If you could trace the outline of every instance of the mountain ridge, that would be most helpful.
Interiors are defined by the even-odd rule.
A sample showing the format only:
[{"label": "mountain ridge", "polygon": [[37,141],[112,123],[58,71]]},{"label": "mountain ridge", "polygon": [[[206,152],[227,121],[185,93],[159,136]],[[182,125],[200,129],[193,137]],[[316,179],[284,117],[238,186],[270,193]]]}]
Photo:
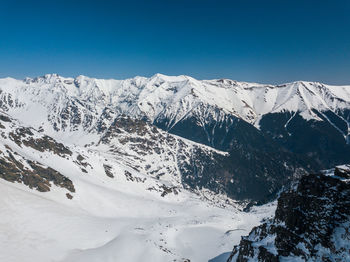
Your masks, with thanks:
[{"label": "mountain ridge", "polygon": [[[193,109],[203,104],[213,107],[218,107],[222,113],[236,116],[258,127],[262,116],[271,113],[286,111],[295,112],[300,112],[303,118],[307,120],[311,119],[320,120],[318,116],[312,112],[313,108],[319,111],[330,110],[334,111],[335,107],[342,108],[348,108],[350,104],[350,86],[334,86],[326,85],[316,82],[309,82],[301,81],[278,85],[267,85],[223,79],[205,80],[197,80],[188,76],[168,76],[157,74],[149,78],[137,77],[123,80],[90,78],[85,76],[79,76],[75,78],[65,78],[55,74],[48,74],[42,77],[28,78],[22,81],[11,78],[0,79],[0,83],[2,90],[7,86],[23,89],[27,92],[34,88],[33,92],[38,94],[34,86],[39,85],[41,89],[47,89],[58,92],[63,92],[67,97],[76,98],[82,101],[105,107],[116,105],[115,110],[123,113],[127,112],[135,117],[145,117],[153,122],[163,115],[172,119],[173,124],[189,115]],[[276,88],[282,92],[276,93]],[[12,90],[7,90],[10,94]],[[334,89],[343,89],[339,91]],[[316,101],[309,101],[311,99]]]}]

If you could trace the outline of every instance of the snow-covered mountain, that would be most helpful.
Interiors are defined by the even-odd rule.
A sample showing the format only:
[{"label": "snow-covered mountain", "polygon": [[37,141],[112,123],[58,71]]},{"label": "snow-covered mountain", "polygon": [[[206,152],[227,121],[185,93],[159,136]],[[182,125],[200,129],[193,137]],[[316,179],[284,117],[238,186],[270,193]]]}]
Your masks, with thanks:
[{"label": "snow-covered mountain", "polygon": [[[350,162],[349,132],[350,114],[350,86],[333,86],[310,82],[296,82],[280,85],[267,85],[234,81],[226,79],[210,80],[197,80],[188,76],[168,76],[157,74],[149,78],[139,77],[123,80],[112,80],[96,79],[83,76],[75,78],[67,78],[54,74],[19,80],[8,78],[0,80],[0,108],[23,123],[39,130],[61,142],[89,147],[101,144],[101,140],[118,118],[126,116],[135,120],[142,120],[171,134],[229,153],[226,158],[220,156],[211,158],[220,158],[210,172],[217,170],[216,183],[209,178],[212,174],[202,174],[209,169],[194,170],[191,178],[207,176],[206,182],[186,181],[194,188],[203,186],[217,192],[222,191],[236,198],[260,199],[279,190],[289,178],[317,168],[324,169],[338,164]],[[266,191],[254,194],[250,188],[266,187]],[[286,178],[280,179],[281,174],[285,174]],[[174,143],[172,151],[177,150]],[[198,160],[194,156],[192,163]],[[202,158],[202,163],[209,163]],[[267,187],[266,180],[271,182]],[[249,178],[243,178],[247,173]]]},{"label": "snow-covered mountain", "polygon": [[0,261],[16,262],[21,261],[138,261],[142,260],[161,261],[206,261],[228,251],[232,242],[237,243],[242,232],[246,233],[264,217],[271,215],[276,206],[270,204],[257,208],[251,213],[242,212],[242,205],[224,195],[216,194],[209,190],[189,190],[182,185],[179,168],[186,169],[186,161],[197,151],[209,157],[213,154],[225,155],[225,153],[180,138],[148,125],[142,121],[135,122],[129,118],[121,118],[107,131],[96,145],[87,147],[68,143],[64,144],[45,134],[43,130],[30,127],[4,113],[0,113],[0,207],[1,213],[0,232]]},{"label": "snow-covered mountain", "polygon": [[[32,79],[28,78],[23,81],[9,78],[0,80],[1,96],[1,107],[36,127],[42,126],[49,131],[75,131],[79,130],[92,131],[100,131],[113,120],[113,115],[124,114],[134,118],[144,118],[153,123],[161,122],[166,130],[171,130],[183,120],[194,117],[204,129],[212,121],[219,123],[232,116],[242,119],[258,127],[262,117],[268,114],[286,112],[297,113],[307,120],[322,120],[321,115],[337,127],[344,137],[348,135],[349,124],[348,113],[343,113],[350,108],[350,86],[332,86],[314,82],[296,82],[280,85],[267,85],[252,83],[239,82],[226,79],[212,80],[197,80],[188,76],[177,76],[173,77],[157,74],[149,78],[139,77],[123,80],[109,80],[90,78],[83,76],[75,78],[66,78],[54,74]],[[344,130],[331,121],[324,113],[328,111],[333,112],[348,127]],[[29,115],[23,115],[24,112],[35,114],[35,119]],[[289,125],[290,119],[284,124]],[[208,133],[209,141],[212,134]]]},{"label": "snow-covered mountain", "polygon": [[[248,205],[273,199],[282,188],[309,171],[326,168],[331,165],[350,162],[349,128],[350,118],[350,86],[330,86],[319,83],[297,82],[275,86],[221,79],[215,80],[197,80],[188,76],[167,76],[158,74],[149,78],[139,77],[123,80],[105,80],[86,77],[66,78],[54,74],[32,79],[18,80],[10,78],[0,79],[0,165],[1,207],[2,215],[0,245],[6,252],[0,252],[0,261],[22,261],[30,255],[38,261],[95,261],[139,261],[148,256],[154,261],[204,261],[229,251],[232,243],[237,244],[241,235],[246,233],[264,217],[271,215],[275,205],[254,207],[249,214],[241,211]],[[17,242],[22,246],[21,252],[15,252]],[[72,239],[64,241],[66,235],[72,235]]]}]

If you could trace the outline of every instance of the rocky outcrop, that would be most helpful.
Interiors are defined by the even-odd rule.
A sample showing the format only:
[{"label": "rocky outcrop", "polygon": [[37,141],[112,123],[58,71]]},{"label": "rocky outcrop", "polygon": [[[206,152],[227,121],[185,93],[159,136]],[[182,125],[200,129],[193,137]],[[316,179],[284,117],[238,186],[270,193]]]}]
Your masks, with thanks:
[{"label": "rocky outcrop", "polygon": [[240,244],[234,248],[228,262],[262,261],[280,261],[287,258],[297,261],[350,261],[350,166],[338,166],[331,174],[313,174],[302,177],[298,183],[290,190],[281,194],[278,200],[278,204],[274,218],[264,222],[262,225],[254,228],[248,236],[242,238]]},{"label": "rocky outcrop", "polygon": [[[47,192],[51,190],[52,185],[66,189],[70,192],[66,195],[69,200],[74,197],[69,193],[75,193],[75,188],[72,181],[55,169],[46,164],[40,162],[43,156],[38,153],[46,153],[56,155],[61,158],[69,158],[73,153],[69,148],[46,135],[43,135],[38,131],[32,128],[20,126],[17,121],[4,114],[0,114],[0,126],[1,130],[0,153],[0,178],[10,182],[22,183],[30,188],[42,192]],[[30,158],[33,153],[41,155],[34,160]],[[18,150],[19,148],[25,151]]]},{"label": "rocky outcrop", "polygon": [[28,186],[29,188],[38,190],[40,192],[45,192],[50,191],[51,183],[59,187],[64,188],[71,192],[75,192],[74,186],[71,180],[52,168],[41,164],[37,162],[26,159],[14,152],[8,147],[5,153],[0,151],[0,178],[4,179],[10,182],[15,182],[22,183]]}]

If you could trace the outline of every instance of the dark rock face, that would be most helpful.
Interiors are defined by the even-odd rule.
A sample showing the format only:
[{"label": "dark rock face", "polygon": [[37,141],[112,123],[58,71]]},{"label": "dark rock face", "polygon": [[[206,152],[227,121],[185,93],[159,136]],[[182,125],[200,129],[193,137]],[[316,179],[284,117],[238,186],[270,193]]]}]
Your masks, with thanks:
[{"label": "dark rock face", "polygon": [[103,165],[106,175],[112,178],[114,178],[113,172],[112,171],[112,167],[108,165],[104,164]]},{"label": "dark rock face", "polygon": [[[241,133],[236,133],[232,139],[230,145],[229,154],[225,156],[216,156],[215,161],[207,162],[205,158],[201,158],[206,167],[203,171],[201,183],[205,182],[205,178],[212,178],[216,181],[220,181],[222,191],[227,193],[231,197],[239,200],[248,199],[259,202],[265,202],[274,197],[277,192],[291,181],[310,171],[315,170],[315,165],[312,160],[302,158],[278,146],[269,138],[258,132],[246,123],[240,125]],[[214,188],[210,185],[209,189]]]},{"label": "dark rock face", "polygon": [[[164,119],[157,119],[155,125],[169,132],[229,153],[226,157],[218,156],[215,160],[208,163],[207,159],[202,156],[198,158],[203,160],[201,164],[207,166],[202,169],[202,174],[196,174],[197,167],[194,163],[199,162],[194,159],[191,164],[193,173],[184,175],[185,182],[191,186],[204,186],[216,192],[224,192],[233,198],[239,200],[248,199],[254,202],[265,202],[274,197],[279,190],[293,180],[304,174],[317,171],[319,166],[312,158],[305,154],[301,154],[293,152],[284,145],[275,140],[268,132],[259,130],[255,127],[243,120],[231,115],[221,114],[223,113],[213,107],[210,115],[208,112],[208,117],[205,122],[195,115],[184,119],[180,121],[173,126]],[[221,187],[215,187],[215,183],[211,183],[210,180],[219,181]]]},{"label": "dark rock face", "polygon": [[[51,183],[55,185],[66,189],[71,192],[75,192],[74,186],[71,180],[52,168],[41,165],[40,163],[28,160],[20,156],[14,156],[15,153],[8,147],[7,152],[0,152],[0,178],[4,179],[10,182],[15,182],[22,183],[26,185],[30,188],[36,189],[41,192],[45,192],[50,191]],[[22,163],[25,162],[29,165],[31,170]]]},{"label": "dark rock face", "polygon": [[[176,123],[172,123],[165,117],[160,116],[154,123],[158,127],[171,133],[230,153],[229,157],[221,161],[213,175],[222,183],[222,190],[235,199],[249,199],[257,201],[264,201],[274,196],[286,183],[303,174],[330,168],[336,165],[350,162],[350,148],[348,130],[348,126],[350,122],[350,111],[346,110],[318,112],[314,112],[322,121],[311,120],[307,121],[299,113],[287,112],[268,114],[263,116],[260,122],[260,130],[243,120],[232,115],[227,115],[214,107],[212,108],[201,108],[201,114],[194,113]],[[232,178],[233,184],[229,182]]]},{"label": "dark rock face", "polygon": [[[167,118],[159,118],[155,120],[154,124],[158,127],[171,133],[199,143],[204,144],[223,151],[230,151],[235,140],[243,143],[241,144],[247,144],[250,142],[255,143],[260,140],[260,141],[265,139],[262,132],[260,132],[257,128],[245,121],[233,115],[223,113],[221,110],[215,107],[201,108],[206,112],[204,113],[201,111],[185,118],[173,125],[169,121]],[[207,117],[203,120],[203,114]]]},{"label": "dark rock face", "polygon": [[253,229],[248,237],[243,237],[239,245],[235,247],[228,261],[229,262],[237,261],[242,262],[251,259],[255,261],[280,261],[280,259],[288,257],[299,261],[349,261],[350,257],[350,183],[348,179],[340,178],[339,175],[341,173],[343,177],[350,177],[350,168],[346,166],[335,168],[335,176],[329,176],[322,174],[315,174],[303,176],[298,183],[292,190],[282,193],[278,200],[278,204],[274,218]]},{"label": "dark rock face", "polygon": [[9,138],[15,142],[18,146],[22,146],[23,143],[25,147],[30,147],[38,151],[42,152],[46,151],[50,151],[62,157],[68,156],[72,156],[72,152],[66,147],[61,143],[59,143],[50,137],[45,135],[45,136],[38,138],[33,138],[34,135],[31,129],[26,127],[20,127],[9,133]]},{"label": "dark rock face", "polygon": [[265,202],[270,199],[275,197],[277,192],[284,186],[288,185],[292,181],[311,171],[316,170],[314,162],[309,159],[305,159],[285,149],[275,145],[276,144],[267,137],[265,137],[261,134],[257,135],[246,130],[242,136],[234,138],[232,144],[229,155],[224,161],[224,168],[229,171],[231,183],[227,185],[230,192],[235,192],[234,198],[239,199],[249,199],[257,201]]},{"label": "dark rock face", "polygon": [[307,121],[298,113],[294,114],[290,112],[269,114],[263,116],[260,122],[261,131],[272,138],[275,142],[292,152],[299,155],[307,157],[316,162],[319,169],[327,169],[340,164],[350,162],[350,148],[348,132],[348,125],[350,122],[350,110],[342,110],[336,114],[331,111],[319,112],[313,111],[322,121],[311,120]]},{"label": "dark rock face", "polygon": [[[36,189],[40,192],[49,192],[52,185],[67,189],[71,193],[75,193],[75,188],[71,180],[56,170],[39,162],[30,160],[26,157],[11,148],[8,144],[4,144],[5,151],[0,150],[0,178],[12,182],[22,183],[32,189]],[[29,127],[18,127],[17,125],[13,125],[9,133],[1,132],[1,136],[6,139],[12,140],[18,146],[22,148],[28,147],[40,152],[50,152],[64,158],[71,156],[72,152],[65,146],[61,143],[59,143],[52,138],[46,135],[37,137],[39,132]],[[12,119],[4,114],[0,114],[0,123],[10,123],[14,124]],[[67,198],[72,199],[73,197],[71,194],[67,193]]]},{"label": "dark rock face", "polygon": [[334,174],[334,175],[342,178],[349,179],[350,179],[350,171],[349,173],[350,166],[348,165],[344,165],[346,166],[340,166],[336,168],[335,167]]},{"label": "dark rock face", "polygon": [[[193,141],[213,147],[220,150],[227,151],[233,138],[238,132],[245,131],[239,127],[248,125],[255,129],[245,121],[232,115],[223,113],[222,110],[216,107],[211,107],[200,105],[192,115],[187,117],[176,123],[172,123],[172,121],[161,115],[153,123],[158,127],[171,133],[188,139]],[[203,115],[205,115],[205,119],[203,119]]]}]

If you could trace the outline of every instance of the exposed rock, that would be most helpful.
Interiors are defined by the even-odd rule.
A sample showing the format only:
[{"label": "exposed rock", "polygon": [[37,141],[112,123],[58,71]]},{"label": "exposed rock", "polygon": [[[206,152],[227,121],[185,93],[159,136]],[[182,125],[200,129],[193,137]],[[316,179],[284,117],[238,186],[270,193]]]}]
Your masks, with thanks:
[{"label": "exposed rock", "polygon": [[169,187],[163,184],[160,188],[164,191],[161,194],[162,198],[163,197],[170,193],[174,193],[176,195],[178,194],[178,190],[175,186],[171,187]]},{"label": "exposed rock", "polygon": [[[23,157],[18,156],[19,159],[16,159],[13,154],[8,149],[7,154],[2,152],[0,158],[0,177],[10,182],[17,182],[22,183],[41,192],[45,192],[50,191],[51,182],[57,186],[65,188],[71,192],[75,192],[74,186],[71,180],[50,167],[43,166],[40,163],[24,159]],[[30,167],[29,169],[24,163],[28,164]]]},{"label": "exposed rock", "polygon": [[77,157],[77,160],[80,162],[82,162],[85,158],[79,154]]},{"label": "exposed rock", "polygon": [[281,194],[278,200],[278,204],[274,218],[253,229],[248,237],[243,237],[239,245],[235,247],[228,261],[247,261],[252,258],[255,261],[279,261],[283,258],[298,258],[304,261],[349,261],[350,257],[350,186],[348,178],[350,171],[349,165],[335,168],[334,176],[321,174],[313,174],[302,177],[298,183],[290,190]]},{"label": "exposed rock", "polygon": [[1,114],[0,115],[0,121],[9,122],[11,122],[11,119],[5,115]]},{"label": "exposed rock", "polygon": [[342,178],[349,179],[350,179],[350,165],[343,165],[345,166],[340,166],[336,167],[334,171],[334,175]]},{"label": "exposed rock", "polygon": [[114,178],[114,176],[112,172],[112,167],[108,165],[104,164],[103,165],[106,175],[112,178]]},{"label": "exposed rock", "polygon": [[18,146],[22,146],[22,142],[25,146],[30,147],[41,152],[48,151],[50,151],[62,157],[68,156],[72,156],[72,152],[65,146],[61,143],[59,143],[52,138],[46,135],[42,137],[38,138],[33,138],[34,134],[31,128],[24,127],[20,127],[9,133],[9,135],[10,139],[14,141]]},{"label": "exposed rock", "polygon": [[125,178],[126,176],[127,181],[138,182],[142,182],[143,184],[146,180],[146,178],[136,177],[138,176],[133,176],[129,171],[125,170],[124,172]]},{"label": "exposed rock", "polygon": [[81,166],[81,168],[82,172],[87,173],[87,170],[85,168],[89,167],[88,166],[92,169],[92,167],[88,162],[84,162],[85,158],[81,155],[80,154],[77,156],[77,160],[75,161],[74,162],[79,165]]}]

